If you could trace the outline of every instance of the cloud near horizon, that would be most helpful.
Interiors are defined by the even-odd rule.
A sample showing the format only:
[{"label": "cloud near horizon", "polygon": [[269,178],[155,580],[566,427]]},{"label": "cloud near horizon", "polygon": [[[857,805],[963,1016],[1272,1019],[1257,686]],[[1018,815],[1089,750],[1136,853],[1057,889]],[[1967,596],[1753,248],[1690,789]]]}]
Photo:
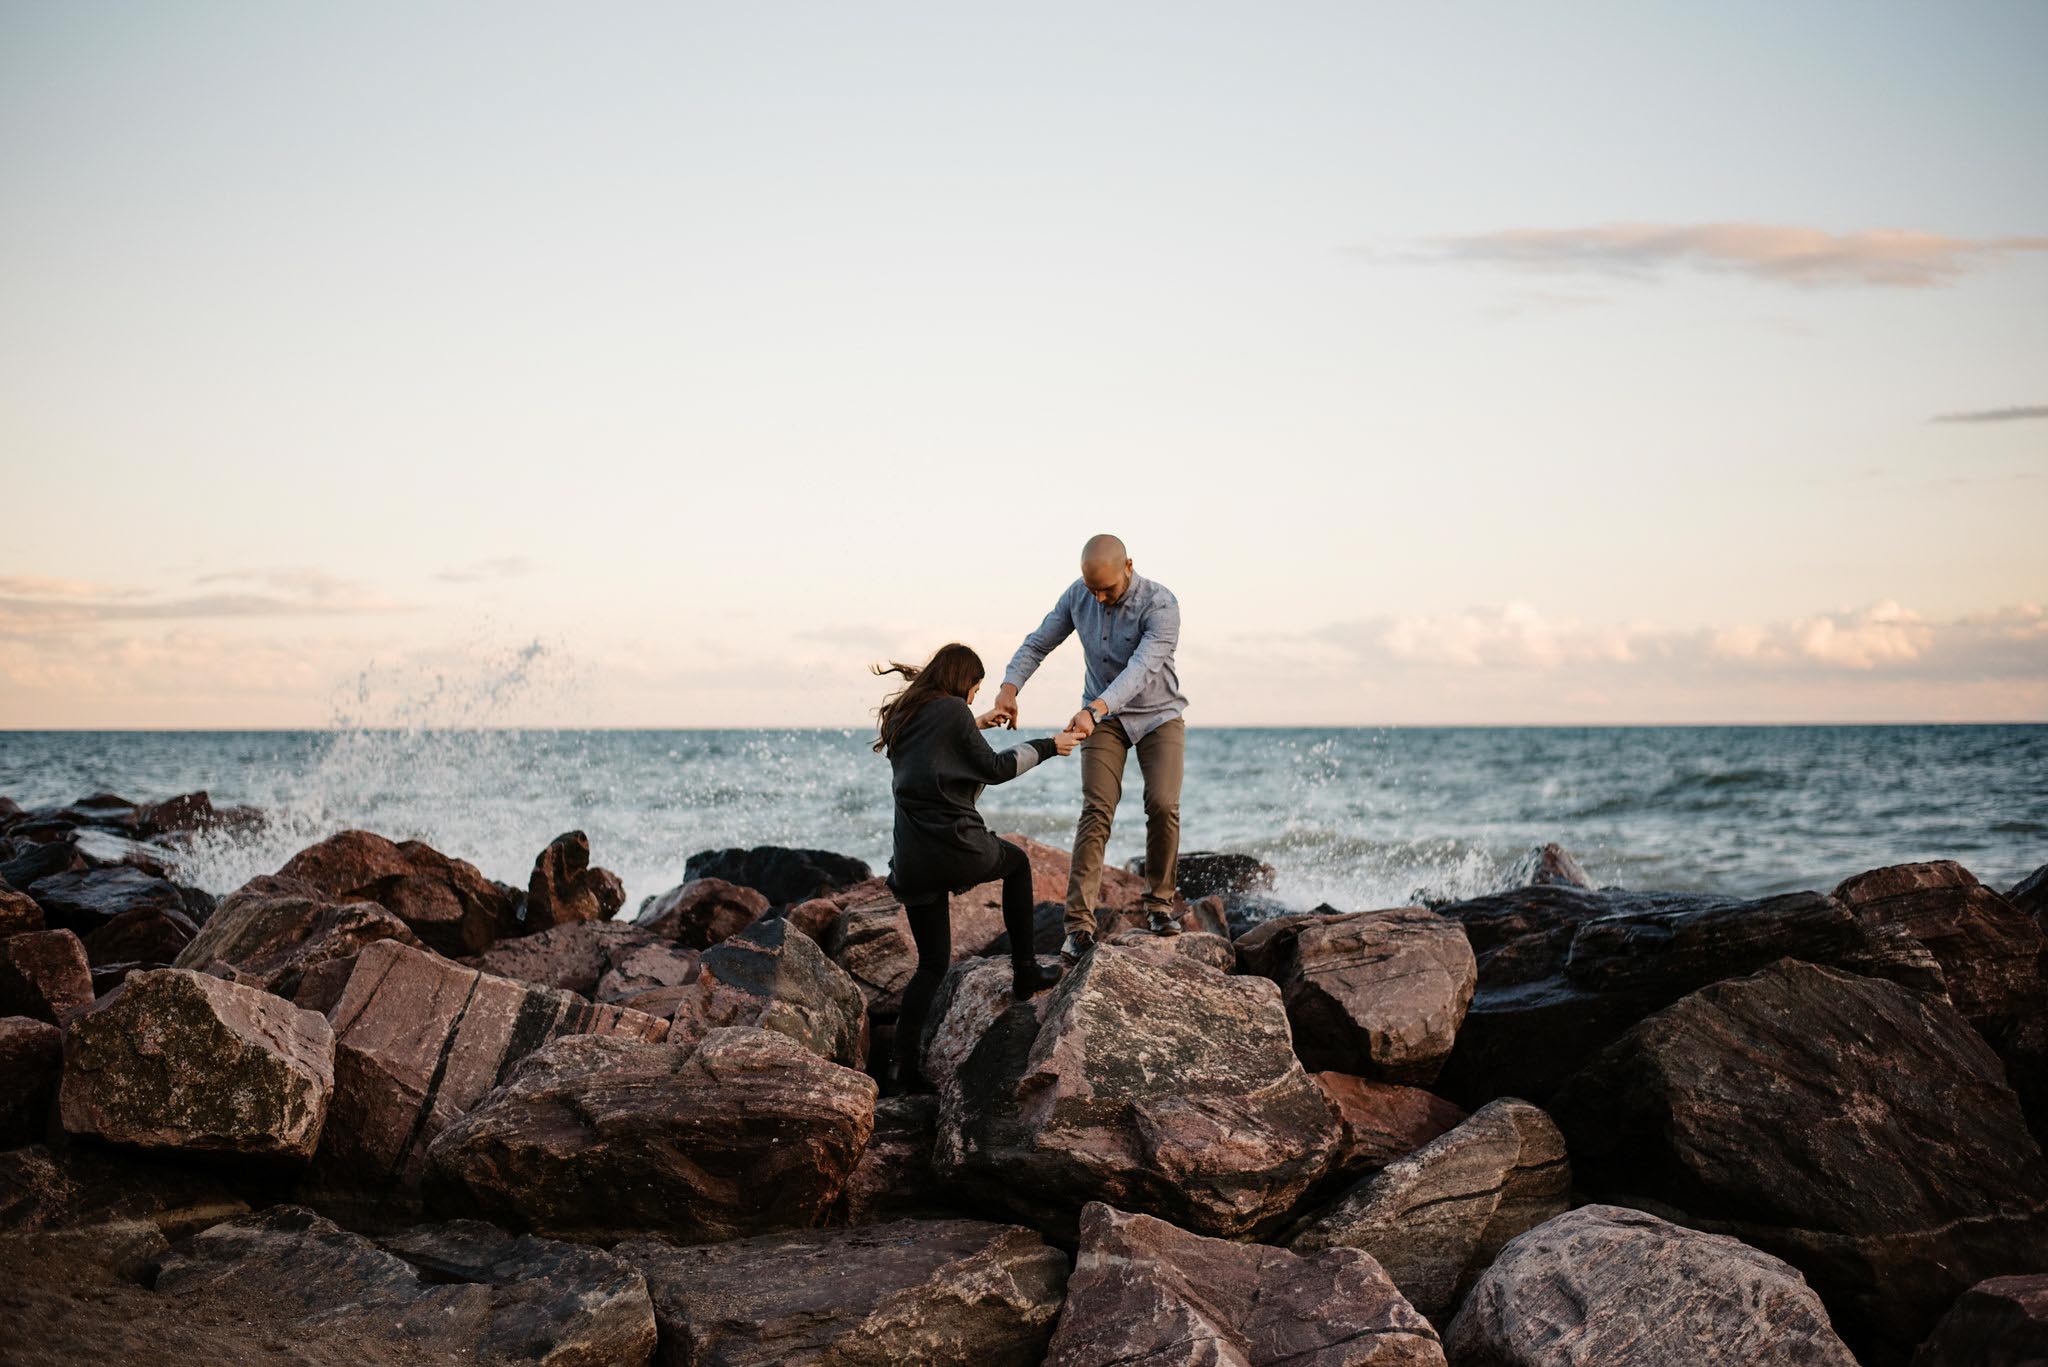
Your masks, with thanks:
[{"label": "cloud near horizon", "polygon": [[1804,226],[1727,222],[1696,224],[1617,223],[1573,228],[1527,228],[1429,238],[1409,259],[1437,263],[1498,265],[1541,273],[1580,273],[1647,278],[1679,268],[1740,275],[1767,282],[1806,287],[1846,285],[1915,289],[1950,286],[1968,272],[1997,264],[2019,253],[2048,252],[2048,236],[1963,238],[1910,230],[1882,229],[1839,234]]},{"label": "cloud near horizon", "polygon": [[1988,423],[2048,419],[2048,404],[1955,412],[1937,415],[1929,421],[1936,423]]}]

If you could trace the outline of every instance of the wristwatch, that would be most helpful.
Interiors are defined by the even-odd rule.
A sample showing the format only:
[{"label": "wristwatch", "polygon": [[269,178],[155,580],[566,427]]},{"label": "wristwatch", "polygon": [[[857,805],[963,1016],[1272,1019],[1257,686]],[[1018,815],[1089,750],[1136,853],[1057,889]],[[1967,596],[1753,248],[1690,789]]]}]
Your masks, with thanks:
[{"label": "wristwatch", "polygon": [[1099,713],[1095,711],[1095,703],[1101,699],[1095,699],[1086,704],[1086,710],[1090,711],[1098,724],[1108,719],[1110,710],[1106,707]]}]

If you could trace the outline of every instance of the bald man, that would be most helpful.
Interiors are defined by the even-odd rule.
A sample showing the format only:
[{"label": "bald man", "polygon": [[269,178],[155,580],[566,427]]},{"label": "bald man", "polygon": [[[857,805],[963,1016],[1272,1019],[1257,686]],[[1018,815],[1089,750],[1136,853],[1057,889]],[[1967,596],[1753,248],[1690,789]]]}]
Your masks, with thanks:
[{"label": "bald man", "polygon": [[1071,965],[1094,946],[1103,857],[1120,797],[1127,753],[1135,747],[1143,780],[1147,828],[1145,905],[1148,929],[1161,936],[1180,933],[1174,910],[1180,798],[1185,753],[1184,697],[1180,692],[1173,659],[1181,620],[1177,600],[1163,585],[1136,575],[1123,542],[1106,534],[1093,536],[1082,549],[1081,574],[1011,659],[990,716],[1014,728],[1019,691],[1050,652],[1070,634],[1079,634],[1085,662],[1084,705],[1068,725],[1086,737],[1080,748],[1083,803],[1076,834],[1068,890],[1062,958]]}]

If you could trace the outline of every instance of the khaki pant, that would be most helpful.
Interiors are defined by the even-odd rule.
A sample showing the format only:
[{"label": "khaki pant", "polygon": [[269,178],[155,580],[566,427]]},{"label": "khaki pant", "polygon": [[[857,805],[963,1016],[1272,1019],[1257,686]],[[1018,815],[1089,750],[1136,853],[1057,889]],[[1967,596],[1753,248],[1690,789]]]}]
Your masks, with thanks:
[{"label": "khaki pant", "polygon": [[[1079,749],[1083,801],[1074,844],[1065,917],[1066,932],[1096,931],[1095,909],[1099,896],[1104,853],[1120,798],[1126,758],[1132,745],[1120,722],[1113,718],[1099,724]],[[1185,722],[1178,717],[1148,732],[1135,746],[1144,786],[1143,798],[1147,824],[1145,905],[1149,908],[1169,908],[1176,899],[1175,877],[1179,836],[1179,806],[1185,758]]]}]

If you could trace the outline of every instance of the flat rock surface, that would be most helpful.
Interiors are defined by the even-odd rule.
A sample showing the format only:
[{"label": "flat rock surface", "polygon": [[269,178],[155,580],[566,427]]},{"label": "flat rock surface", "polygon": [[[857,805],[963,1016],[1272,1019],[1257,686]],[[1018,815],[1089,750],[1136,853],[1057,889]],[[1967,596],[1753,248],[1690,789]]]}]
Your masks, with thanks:
[{"label": "flat rock surface", "polygon": [[419,940],[398,916],[372,901],[334,902],[307,883],[263,875],[223,898],[203,928],[177,955],[174,966],[210,973],[286,997],[294,996],[307,970],[320,963],[350,957],[377,940],[388,939],[418,947]]},{"label": "flat rock surface", "polygon": [[643,1230],[694,1241],[728,1239],[763,1230],[821,1224],[833,1208],[872,1131],[876,1088],[866,1075],[828,1063],[781,1034],[751,1027],[714,1030],[692,1048],[589,1035],[556,1040],[519,1065],[507,1082],[439,1136],[432,1146],[427,1196],[439,1208],[548,1232],[602,1237]]},{"label": "flat rock surface", "polygon": [[319,1140],[334,1085],[334,1039],[326,1018],[265,992],[187,970],[165,968],[131,974],[116,991],[73,1019],[66,1033],[59,1111],[66,1132],[145,1149],[232,1153],[254,1158],[309,1160]]},{"label": "flat rock surface", "polygon": [[906,1220],[845,1230],[792,1232],[706,1246],[678,1247],[650,1240],[623,1242],[613,1252],[640,1268],[647,1278],[664,1338],[666,1362],[681,1367],[878,1367],[905,1362],[937,1367],[1028,1367],[1041,1361],[1067,1278],[1067,1258],[1031,1230],[972,1220]]},{"label": "flat rock surface", "polygon": [[1819,1299],[1791,1266],[1734,1239],[1684,1228],[1639,1210],[1594,1204],[1561,1215],[1512,1240],[1478,1281],[1443,1338],[1452,1363],[1507,1367],[1625,1364],[1634,1367],[1855,1367],[1856,1360],[1838,1338]]},{"label": "flat rock surface", "polygon": [[1177,1367],[1192,1363],[1301,1367],[1441,1367],[1446,1359],[1435,1330],[1406,1300],[1369,1255],[1345,1248],[1303,1257],[1277,1248],[1196,1236],[1160,1220],[1093,1203],[1082,1211],[1078,1257],[1046,1367]]},{"label": "flat rock surface", "polygon": [[632,922],[601,920],[565,924],[498,942],[481,954],[464,958],[461,963],[494,975],[594,997],[601,980],[626,957],[643,947],[666,944],[656,934]]}]

